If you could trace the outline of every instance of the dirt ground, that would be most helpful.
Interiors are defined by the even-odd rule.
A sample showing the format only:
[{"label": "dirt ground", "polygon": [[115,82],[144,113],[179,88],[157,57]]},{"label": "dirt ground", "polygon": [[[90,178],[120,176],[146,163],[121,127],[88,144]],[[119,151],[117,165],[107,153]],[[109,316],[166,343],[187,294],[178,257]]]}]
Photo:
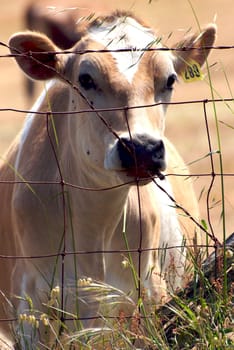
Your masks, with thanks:
[{"label": "dirt ground", "polygon": [[[139,0],[118,0],[118,8],[134,11],[139,16],[158,30],[163,42],[170,46],[181,38],[190,28],[194,31],[198,30],[198,25],[196,17],[202,26],[215,20],[218,27],[218,36],[216,45],[234,45],[233,27],[234,9],[233,0],[207,0],[202,2],[198,0]],[[211,173],[210,158],[205,156],[209,153],[203,108],[202,104],[189,104],[181,106],[171,106],[168,111],[166,133],[176,146],[187,163],[193,163],[190,168],[192,174],[207,174],[207,176],[194,176],[194,182],[197,194],[200,198],[201,218],[207,221],[207,191],[211,182]],[[233,102],[226,103],[221,102],[207,105],[207,115],[211,140],[216,173],[220,173],[219,155],[215,152],[219,149],[214,109],[216,110],[224,173],[231,174],[224,177],[226,235],[230,234],[234,228],[233,218],[234,200],[234,169],[233,158],[234,128]],[[28,109],[31,103],[26,98],[23,88],[23,76],[12,58],[7,57],[8,51],[2,44],[0,50],[0,138],[0,155],[3,154],[22,125],[24,118],[24,114],[5,110],[14,108],[19,109]],[[234,49],[213,50],[209,60],[212,84],[215,92],[215,97],[223,99],[232,97],[234,78],[233,74],[234,56]],[[0,25],[0,43],[7,43],[10,35],[17,31],[24,29],[23,16],[26,0],[1,0]],[[173,101],[202,100],[212,98],[211,91],[206,77],[203,81],[187,84],[181,80],[178,84],[175,91]],[[224,226],[222,216],[220,176],[216,176],[214,185],[211,192],[210,201],[210,212],[212,225],[216,235],[222,239]],[[106,0],[100,1],[86,0],[87,7],[91,7],[92,12],[97,11],[101,3],[103,7],[115,9],[117,1]],[[47,1],[48,5],[58,6],[62,1]],[[80,1],[78,0],[74,3],[79,7]],[[69,6],[70,1],[66,1],[66,6]],[[82,7],[84,7],[84,0],[82,0]],[[192,3],[194,10],[190,8]],[[206,69],[202,69],[205,74]]]}]

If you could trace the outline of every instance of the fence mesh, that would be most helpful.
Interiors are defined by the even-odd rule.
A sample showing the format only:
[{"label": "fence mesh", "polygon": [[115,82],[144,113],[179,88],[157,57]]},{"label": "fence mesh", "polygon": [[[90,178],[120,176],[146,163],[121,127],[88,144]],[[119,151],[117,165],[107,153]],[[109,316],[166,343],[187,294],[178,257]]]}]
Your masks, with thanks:
[{"label": "fence mesh", "polygon": [[[228,146],[228,156],[230,155],[230,142],[232,138],[233,126],[229,117],[233,118],[233,98],[203,98],[205,99],[172,102],[168,103],[171,114],[179,115],[182,106],[185,114],[187,107],[190,113],[199,110],[202,134],[198,135],[200,131],[194,130],[193,136],[193,144],[203,143],[203,147],[195,160],[193,155],[186,160],[190,165],[191,172],[187,174],[174,174],[166,173],[166,177],[175,176],[192,177],[199,199],[202,214],[200,220],[192,217],[186,208],[186,203],[177,203],[174,198],[167,194],[180,211],[181,215],[187,215],[208,238],[205,248],[218,249],[230,233],[230,229],[232,225],[231,214],[233,207],[233,202],[229,195],[232,191],[232,185],[234,170],[231,166],[232,161],[225,153]],[[0,260],[14,260],[35,261],[35,265],[39,259],[52,259],[56,258],[61,266],[61,306],[61,310],[65,310],[66,298],[65,290],[69,287],[65,285],[66,263],[67,256],[84,256],[92,254],[108,255],[138,253],[137,289],[139,299],[142,294],[141,277],[141,268],[142,254],[148,250],[158,251],[158,247],[151,247],[146,249],[142,247],[142,236],[141,219],[139,225],[139,246],[135,249],[128,248],[120,250],[98,250],[92,249],[85,251],[79,249],[71,250],[66,244],[67,227],[70,223],[68,189],[76,192],[81,196],[83,191],[96,192],[108,191],[126,186],[127,183],[111,187],[90,188],[83,187],[76,183],[69,182],[64,178],[56,148],[55,135],[53,128],[53,118],[50,111],[43,112],[22,110],[5,106],[0,112],[12,111],[19,114],[36,113],[38,118],[44,118],[50,147],[58,170],[59,178],[55,181],[47,181],[29,180],[22,178],[20,174],[15,173],[15,180],[7,179],[1,181],[0,186],[19,184],[24,184],[30,188],[38,188],[35,186],[55,186],[60,187],[60,195],[59,199],[63,214],[63,224],[60,251],[53,251],[49,254],[16,255],[0,254]],[[117,138],[120,138],[102,116],[103,112],[115,111],[120,108],[95,110],[89,102],[94,113],[111,133]],[[124,109],[126,123],[128,123],[128,111],[132,109],[151,108],[160,104],[136,106],[129,106]],[[57,113],[67,119],[67,114],[76,114],[78,119],[80,114],[84,114],[86,110],[78,111],[61,111]],[[234,46],[221,46],[212,47],[213,50],[220,50],[224,53],[228,50],[232,50]],[[128,181],[135,184],[139,191],[139,179]],[[221,114],[225,111],[229,115],[224,121]],[[11,319],[1,319],[2,322],[15,321],[16,317]],[[139,212],[141,212],[140,194],[138,192]],[[72,317],[62,314],[61,319],[71,319]],[[152,178],[156,186],[160,187],[160,182]],[[176,128],[180,128],[180,120],[176,121]],[[162,48],[159,50],[176,50],[169,48]],[[14,56],[4,54],[4,58]],[[75,86],[78,94],[82,93]],[[94,318],[99,316],[93,315],[88,318]],[[170,249],[174,246],[160,249]],[[83,51],[76,54],[83,54]],[[173,129],[169,133],[173,134]],[[195,146],[190,146],[192,150]],[[7,46],[2,42],[1,45]]]}]

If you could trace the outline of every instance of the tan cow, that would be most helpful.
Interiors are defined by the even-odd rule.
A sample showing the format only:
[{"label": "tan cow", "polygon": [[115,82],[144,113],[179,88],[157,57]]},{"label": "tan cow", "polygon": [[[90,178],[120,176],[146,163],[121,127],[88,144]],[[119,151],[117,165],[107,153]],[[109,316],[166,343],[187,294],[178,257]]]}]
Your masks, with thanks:
[{"label": "tan cow", "polygon": [[[0,170],[0,180],[8,182],[0,184],[0,197],[3,204],[1,212],[1,237],[0,254],[19,258],[1,259],[0,272],[1,291],[12,300],[12,295],[23,296],[28,295],[32,298],[35,309],[43,310],[42,303],[47,302],[51,289],[56,286],[63,287],[62,308],[74,312],[75,296],[68,293],[78,278],[88,277],[105,282],[130,294],[136,302],[141,290],[145,287],[147,298],[158,304],[165,294],[183,285],[186,254],[184,243],[192,244],[196,229],[192,221],[182,213],[177,215],[171,196],[194,217],[198,216],[197,204],[191,182],[186,176],[177,176],[172,174],[188,175],[188,170],[174,147],[164,135],[165,114],[176,80],[191,59],[202,65],[210,50],[202,47],[212,45],[215,39],[216,27],[211,24],[200,33],[186,38],[176,46],[194,47],[192,50],[171,51],[151,49],[161,47],[153,30],[129,13],[117,12],[107,17],[98,18],[88,25],[80,40],[72,49],[72,53],[56,54],[58,48],[44,35],[31,32],[17,33],[11,37],[9,45],[21,69],[33,79],[51,80],[27,117],[23,129],[6,155]],[[127,249],[131,251],[130,255],[139,281],[135,286],[131,267],[123,269],[122,261],[130,258]],[[95,316],[91,307],[81,304],[78,316]],[[29,306],[21,300],[17,305],[17,313],[23,313]],[[126,240],[123,234],[123,227],[126,218]]]}]

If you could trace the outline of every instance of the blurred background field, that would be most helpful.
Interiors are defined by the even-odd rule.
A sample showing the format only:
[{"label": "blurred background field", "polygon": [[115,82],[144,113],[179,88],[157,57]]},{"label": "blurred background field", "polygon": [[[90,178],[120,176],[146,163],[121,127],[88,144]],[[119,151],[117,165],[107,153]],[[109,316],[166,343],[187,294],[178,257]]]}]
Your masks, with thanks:
[{"label": "blurred background field", "polygon": [[[58,6],[65,3],[67,7],[75,6],[81,8],[81,16],[83,11],[87,13],[87,7],[92,12],[99,13],[99,8],[113,9],[118,8],[133,11],[157,30],[164,43],[169,47],[182,38],[187,31],[198,31],[198,25],[189,1],[185,0],[125,0],[113,1],[109,0],[89,1],[52,1],[45,2],[52,6]],[[180,106],[176,105],[170,106],[167,113],[166,134],[173,142],[187,163],[193,163],[190,168],[192,174],[211,174],[210,157],[205,157],[209,151],[202,104],[186,104]],[[219,132],[221,137],[221,148],[223,159],[224,173],[233,175],[224,177],[226,228],[228,236],[234,230],[234,166],[233,162],[234,124],[234,101],[228,103],[220,102],[215,105],[217,111]],[[6,57],[8,49],[0,45],[0,109],[10,108],[23,109],[29,109],[32,103],[27,100],[23,87],[23,75],[12,58]],[[234,45],[233,27],[234,9],[233,0],[207,0],[202,2],[198,0],[191,0],[195,12],[201,26],[214,21],[218,24],[218,35],[216,45]],[[214,50],[209,58],[210,71],[213,88],[216,98],[232,98],[234,78],[234,48]],[[10,35],[17,31],[26,29],[23,20],[24,9],[28,2],[24,0],[2,0],[0,16],[0,42],[7,44]],[[24,114],[10,111],[0,111],[0,155],[3,155],[5,151],[22,125],[24,118]],[[207,75],[204,80],[188,84],[180,80],[175,89],[173,102],[210,99],[212,97]],[[222,240],[223,229],[220,182],[220,177],[216,175],[214,187],[212,187],[210,208],[211,221],[216,235]],[[211,176],[196,176],[194,180],[197,195],[200,199],[201,218],[207,221],[207,193],[211,180]],[[216,151],[218,146],[213,106],[210,102],[207,106],[209,127],[212,144],[212,151]],[[214,153],[215,171],[220,174],[218,155]],[[38,89],[38,94],[42,87],[41,85]],[[206,74],[206,68],[202,70]]]}]

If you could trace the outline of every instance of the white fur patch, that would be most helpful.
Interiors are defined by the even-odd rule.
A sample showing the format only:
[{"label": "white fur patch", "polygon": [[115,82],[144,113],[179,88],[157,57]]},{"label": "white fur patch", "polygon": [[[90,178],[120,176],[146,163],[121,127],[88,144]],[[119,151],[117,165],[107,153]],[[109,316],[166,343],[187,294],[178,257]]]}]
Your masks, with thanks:
[{"label": "white fur patch", "polygon": [[90,32],[92,40],[99,42],[110,50],[126,49],[130,49],[132,51],[120,52],[111,52],[116,61],[118,69],[121,73],[125,75],[126,79],[131,82],[137,70],[139,61],[143,53],[142,49],[149,47],[154,43],[156,39],[152,31],[148,28],[144,27],[140,24],[134,19],[130,17],[122,17],[117,19],[111,23],[104,23],[98,27],[92,28]]}]

